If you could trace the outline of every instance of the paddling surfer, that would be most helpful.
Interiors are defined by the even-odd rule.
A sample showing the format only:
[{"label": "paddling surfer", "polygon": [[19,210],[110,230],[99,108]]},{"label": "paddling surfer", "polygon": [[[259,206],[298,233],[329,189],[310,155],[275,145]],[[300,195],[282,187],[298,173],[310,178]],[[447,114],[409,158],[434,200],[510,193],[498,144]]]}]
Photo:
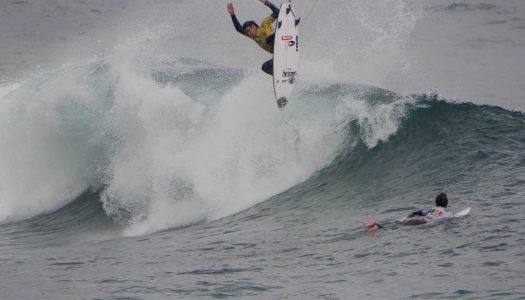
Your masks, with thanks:
[{"label": "paddling surfer", "polygon": [[[409,213],[405,220],[401,221],[403,225],[410,225],[408,226],[426,224],[432,222],[441,221],[452,217],[454,215],[445,209],[448,205],[448,198],[445,193],[441,193],[436,196],[435,203],[436,207],[416,211]],[[383,228],[383,226],[377,222],[373,220],[368,220],[362,226],[369,231],[376,231]]]},{"label": "paddling surfer", "polygon": [[[404,225],[418,225],[425,224],[431,222],[440,221],[449,218],[453,216],[453,214],[446,210],[448,203],[448,199],[446,193],[441,193],[436,196],[435,202],[436,206],[432,208],[425,209],[417,211],[411,213],[406,217],[409,219],[404,222]],[[417,216],[422,218],[413,218]]]}]

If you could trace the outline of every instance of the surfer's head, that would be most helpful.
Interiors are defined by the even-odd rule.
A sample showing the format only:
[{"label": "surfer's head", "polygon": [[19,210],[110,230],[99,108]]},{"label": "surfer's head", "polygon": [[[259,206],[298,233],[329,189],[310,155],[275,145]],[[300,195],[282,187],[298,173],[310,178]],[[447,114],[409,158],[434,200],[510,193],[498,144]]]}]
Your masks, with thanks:
[{"label": "surfer's head", "polygon": [[368,220],[364,222],[363,226],[366,230],[371,231],[376,231],[380,229],[381,228],[379,224],[376,221],[372,220]]},{"label": "surfer's head", "polygon": [[436,206],[442,207],[446,208],[448,204],[448,199],[446,194],[445,193],[441,193],[437,195],[435,200]]},{"label": "surfer's head", "polygon": [[248,21],[243,24],[242,29],[243,34],[251,38],[255,38],[257,33],[258,25],[255,21]]}]

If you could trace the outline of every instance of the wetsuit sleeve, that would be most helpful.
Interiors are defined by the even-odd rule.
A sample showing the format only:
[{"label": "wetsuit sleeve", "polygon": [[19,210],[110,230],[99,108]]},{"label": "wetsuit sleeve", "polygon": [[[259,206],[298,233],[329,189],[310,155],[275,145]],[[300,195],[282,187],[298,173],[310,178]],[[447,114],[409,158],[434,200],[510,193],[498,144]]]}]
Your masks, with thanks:
[{"label": "wetsuit sleeve", "polygon": [[243,33],[242,26],[238,20],[235,14],[233,14],[232,16],[231,14],[232,21],[237,32],[241,33],[241,34]]},{"label": "wetsuit sleeve", "polygon": [[277,19],[279,14],[279,8],[278,8],[273,4],[269,1],[267,1],[266,0],[265,5],[271,9],[273,13],[272,12],[272,17],[275,19]]},{"label": "wetsuit sleeve", "polygon": [[418,216],[425,216],[426,214],[424,210],[418,210],[420,211],[416,211],[409,214],[409,217]]}]

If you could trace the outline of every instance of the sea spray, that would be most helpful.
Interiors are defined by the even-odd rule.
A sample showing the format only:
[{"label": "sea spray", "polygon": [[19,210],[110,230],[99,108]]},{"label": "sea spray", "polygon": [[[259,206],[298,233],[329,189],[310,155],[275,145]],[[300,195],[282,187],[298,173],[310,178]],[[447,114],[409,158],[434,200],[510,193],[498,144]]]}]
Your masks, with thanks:
[{"label": "sea spray", "polygon": [[162,86],[147,75],[128,70],[121,74],[116,90],[115,116],[119,129],[119,148],[112,161],[110,169],[111,176],[103,197],[106,211],[120,221],[131,225],[126,234],[136,235],[205,220],[213,220],[249,207],[308,178],[312,173],[326,165],[336,154],[343,139],[334,129],[332,119],[313,115],[307,119],[289,119],[294,114],[292,109],[289,114],[279,113],[268,99],[272,97],[270,88],[263,93],[249,93],[265,82],[265,74],[253,74],[244,79],[228,93],[216,96],[218,102],[207,107],[188,96],[174,85]]}]

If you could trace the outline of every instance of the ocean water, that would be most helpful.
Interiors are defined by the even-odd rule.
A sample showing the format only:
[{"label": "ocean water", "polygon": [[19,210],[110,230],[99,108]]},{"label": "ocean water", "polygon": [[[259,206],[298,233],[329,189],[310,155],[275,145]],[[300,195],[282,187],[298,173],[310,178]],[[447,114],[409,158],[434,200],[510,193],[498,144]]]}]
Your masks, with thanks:
[{"label": "ocean water", "polygon": [[[294,1],[297,14],[301,16],[302,51],[299,83],[285,111],[277,110],[270,78],[258,69],[269,56],[234,30],[226,10],[227,1],[69,1],[0,1],[0,299],[525,299],[525,78],[525,3],[521,1]],[[395,221],[411,211],[432,206],[437,193],[447,192],[451,212],[472,206],[471,215],[436,224],[406,228]],[[257,1],[240,1],[234,5],[240,21],[264,18],[269,11]],[[384,231],[366,232],[360,225],[370,218],[386,223]]]}]

